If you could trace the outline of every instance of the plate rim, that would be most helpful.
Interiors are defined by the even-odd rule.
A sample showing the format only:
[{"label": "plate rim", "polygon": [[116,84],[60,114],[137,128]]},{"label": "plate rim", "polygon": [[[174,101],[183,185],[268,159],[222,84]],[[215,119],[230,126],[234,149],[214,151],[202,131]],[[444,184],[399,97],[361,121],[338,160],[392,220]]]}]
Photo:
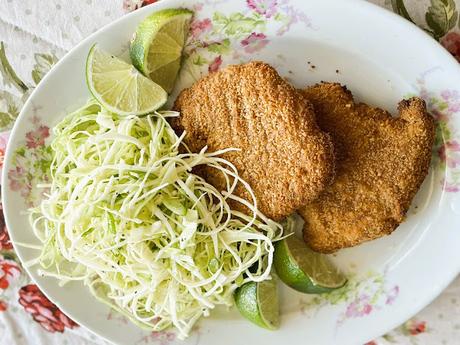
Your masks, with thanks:
[{"label": "plate rim", "polygon": [[[32,92],[23,106],[10,132],[9,142],[15,137],[27,115],[26,110],[30,107],[34,100],[35,96],[53,75],[61,64],[67,63],[67,57],[102,33],[110,31],[112,27],[123,21],[130,21],[130,18],[153,12],[159,9],[167,7],[169,1],[165,0],[149,5],[127,14],[107,24],[88,36],[73,47],[60,59],[44,77],[40,83]],[[368,11],[382,15],[406,27],[405,35],[410,31],[418,35],[420,39],[431,45],[431,49],[436,49],[438,53],[444,55],[450,62],[448,66],[457,70],[457,72],[460,76],[460,65],[450,53],[446,50],[432,37],[418,26],[393,12],[376,4],[363,0],[348,0],[347,6],[360,6]],[[371,340],[393,329],[412,316],[416,314],[425,307],[432,303],[460,273],[460,262],[457,262],[457,268],[452,268],[452,273],[445,279],[433,289],[431,295],[419,300],[413,305],[417,305],[410,309],[406,308],[404,313],[399,313],[397,317],[393,318],[393,322],[388,322],[385,327],[380,326],[376,326],[375,330],[379,329],[379,333],[366,340]],[[11,163],[11,157],[13,154],[13,145],[7,145],[2,172],[1,183],[2,186],[8,186],[8,173]],[[9,192],[2,192],[1,194],[4,213],[5,223],[8,229],[12,229],[12,221],[7,210],[9,207]],[[29,277],[41,290],[47,298],[60,307],[59,302],[50,297],[47,291],[43,290],[30,271],[30,267],[23,266]],[[14,250],[22,265],[24,261],[21,252],[21,246],[17,244],[14,238],[14,231],[9,230],[10,237]],[[92,333],[112,343],[113,341],[92,328],[87,326],[85,321],[75,317],[76,322]],[[340,3],[344,4],[344,0],[326,0],[329,4]],[[187,6],[192,4],[191,0],[187,0],[183,2],[190,2]]]}]

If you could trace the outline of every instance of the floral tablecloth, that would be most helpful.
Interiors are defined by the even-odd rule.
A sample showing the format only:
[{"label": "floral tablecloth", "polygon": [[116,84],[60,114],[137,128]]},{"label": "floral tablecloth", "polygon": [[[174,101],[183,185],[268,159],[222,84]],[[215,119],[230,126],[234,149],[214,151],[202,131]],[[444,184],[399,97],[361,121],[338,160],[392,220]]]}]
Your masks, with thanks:
[{"label": "floral tablecloth", "polygon": [[[53,0],[42,1],[30,0],[0,0],[0,168],[2,163],[9,132],[25,100],[55,62],[83,38],[126,13],[151,3],[156,0],[85,0],[75,1]],[[41,293],[37,286],[30,281],[20,264],[11,246],[0,205],[0,345],[29,344],[107,344],[105,342],[78,325],[65,315]],[[434,302],[417,315],[389,333],[367,344],[460,344],[460,278],[456,279]],[[423,28],[442,44],[460,62],[460,21],[458,13],[460,0],[371,0],[377,4],[392,10]],[[49,128],[41,126],[28,135],[27,148],[34,148],[47,137]],[[247,0],[249,6],[254,6],[276,11],[276,6],[285,0]],[[166,345],[170,339],[160,338],[154,343]],[[460,151],[460,143],[452,142],[456,150]]]}]

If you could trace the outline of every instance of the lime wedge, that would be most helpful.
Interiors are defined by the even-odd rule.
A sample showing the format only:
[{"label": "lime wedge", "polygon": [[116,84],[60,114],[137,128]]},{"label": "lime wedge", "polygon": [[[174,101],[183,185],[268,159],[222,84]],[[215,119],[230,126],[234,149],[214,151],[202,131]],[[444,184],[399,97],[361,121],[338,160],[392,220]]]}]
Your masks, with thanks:
[{"label": "lime wedge", "polygon": [[[347,281],[346,277],[333,265],[328,256],[313,251],[300,239],[293,233],[288,237],[276,243],[273,263],[279,278],[286,284],[297,291],[305,293],[325,293],[341,287],[345,285]],[[288,234],[294,231],[293,227],[298,226],[291,216],[287,221],[287,226],[285,226],[285,233]]]},{"label": "lime wedge", "polygon": [[172,91],[181,65],[182,52],[188,33],[191,19],[193,15],[192,11],[185,9],[166,9],[152,14],[139,24],[131,43],[130,54],[133,63],[144,75],[148,76],[155,82],[162,86],[168,93]]},{"label": "lime wedge", "polygon": [[162,106],[167,101],[167,94],[160,86],[144,76],[131,65],[102,50],[95,43],[90,50],[87,58],[86,67],[86,76],[89,89],[92,94],[102,106],[112,112],[122,115],[140,115],[150,113]]},{"label": "lime wedge", "polygon": [[270,280],[259,282],[250,282],[243,285],[236,290],[234,296],[237,308],[244,317],[250,321],[263,328],[274,330],[279,327],[279,314],[278,291],[276,281]]}]

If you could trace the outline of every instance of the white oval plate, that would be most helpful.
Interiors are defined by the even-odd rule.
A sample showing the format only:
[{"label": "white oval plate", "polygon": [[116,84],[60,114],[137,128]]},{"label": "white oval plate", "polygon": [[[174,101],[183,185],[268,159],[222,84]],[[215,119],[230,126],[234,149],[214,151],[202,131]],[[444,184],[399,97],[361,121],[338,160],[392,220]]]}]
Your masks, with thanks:
[{"label": "white oval plate", "polygon": [[[95,300],[84,287],[77,283],[60,288],[55,280],[38,276],[35,267],[28,271],[47,296],[75,321],[107,339],[119,344],[267,344],[360,344],[380,335],[403,322],[435,298],[458,273],[460,268],[460,135],[460,69],[457,62],[424,32],[397,16],[364,1],[322,0],[221,0],[217,1],[167,0],[144,8],[122,18],[84,40],[56,65],[35,90],[17,120],[9,143],[2,184],[6,220],[13,242],[36,243],[24,211],[40,199],[40,191],[34,186],[44,179],[49,156],[47,145],[48,131],[67,111],[79,107],[89,96],[85,81],[85,59],[91,45],[96,42],[110,52],[121,53],[127,50],[130,38],[139,22],[153,11],[169,7],[187,7],[197,11],[187,51],[190,55],[182,71],[179,88],[190,85],[196,78],[229,63],[237,63],[258,59],[269,63],[299,88],[323,80],[345,83],[359,100],[394,111],[399,100],[409,95],[419,95],[426,100],[431,112],[438,122],[438,139],[434,151],[431,171],[415,200],[405,222],[390,236],[350,249],[339,251],[334,260],[352,276],[347,289],[328,295],[311,297],[283,287],[281,295],[282,323],[280,330],[271,332],[253,326],[234,311],[215,311],[210,318],[201,321],[187,341],[181,342],[172,331],[153,333],[142,331]],[[25,262],[37,256],[36,251],[15,245],[18,256]]]}]

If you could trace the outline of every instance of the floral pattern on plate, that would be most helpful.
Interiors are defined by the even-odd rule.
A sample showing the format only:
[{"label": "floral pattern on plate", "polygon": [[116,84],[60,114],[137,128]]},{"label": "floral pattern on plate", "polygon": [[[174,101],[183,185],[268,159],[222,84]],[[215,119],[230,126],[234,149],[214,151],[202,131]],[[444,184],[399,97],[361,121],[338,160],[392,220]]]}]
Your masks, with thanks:
[{"label": "floral pattern on plate", "polygon": [[340,305],[342,309],[340,316],[336,321],[337,327],[341,326],[347,319],[364,317],[381,308],[392,305],[399,295],[399,285],[388,285],[385,274],[370,272],[364,277],[351,277],[348,282],[344,287],[326,294],[322,294],[309,298],[301,298],[299,301],[300,313],[306,315],[314,315],[323,307],[334,305]]},{"label": "floral pattern on plate", "polygon": [[230,61],[243,60],[251,55],[255,55],[269,45],[270,41],[266,33],[269,24],[271,30],[275,30],[277,36],[282,36],[288,32],[293,25],[297,24],[302,25],[306,28],[312,28],[312,23],[307,15],[290,4],[289,0],[246,0],[246,11],[224,14],[216,10],[211,16],[203,18],[199,16],[204,4],[198,1],[192,8],[197,15],[191,24],[190,34],[185,49],[186,59],[179,80],[180,86],[188,86],[205,73],[217,71],[226,59]]},{"label": "floral pattern on plate", "polygon": [[419,96],[424,99],[427,105],[427,109],[434,118],[436,122],[436,133],[435,142],[433,150],[433,164],[439,167],[441,170],[446,172],[446,176],[441,181],[444,190],[448,192],[460,192],[460,146],[458,129],[452,125],[454,118],[460,115],[460,92],[456,90],[444,90],[438,94],[430,91],[426,78],[436,70],[429,70],[417,79],[415,84]]},{"label": "floral pattern on plate", "polygon": [[[233,59],[244,58],[245,54],[256,54],[271,43],[264,32],[271,17],[278,25],[277,34],[282,35],[288,31],[291,25],[299,23],[311,29],[311,23],[307,16],[288,6],[276,8],[272,7],[273,1],[253,1],[247,0],[247,13],[235,13],[227,16],[217,12],[210,18],[198,19],[191,23],[191,33],[186,49],[187,57],[186,68],[195,68],[194,75],[207,72],[214,72],[218,70],[226,58]],[[309,300],[300,299],[298,308],[302,314],[316,313],[320,309],[328,305],[342,305],[344,310],[336,321],[338,327],[349,319],[364,317],[394,302],[399,293],[399,288],[396,284],[388,288],[383,274],[371,274],[365,279],[351,279],[346,287],[325,295],[316,296]],[[50,128],[42,124],[38,117],[34,116],[31,121],[31,130],[27,132],[22,146],[15,151],[13,158],[14,169],[8,171],[9,187],[22,195],[28,207],[34,205],[40,198],[42,194],[34,192],[33,186],[48,180],[47,172],[51,161],[51,148],[45,143],[50,135]],[[454,140],[448,122],[460,109],[458,92],[446,91],[437,96],[428,92],[423,78],[416,81],[421,95],[426,101],[431,112],[438,122],[438,127],[435,153],[441,167],[456,168],[460,163],[460,157],[452,156],[449,152],[460,153],[460,144]],[[75,324],[57,309],[46,303],[53,311],[46,312],[50,318],[43,318],[40,304],[36,307],[41,295],[37,287],[32,284],[20,289],[20,302],[44,328],[52,332],[62,332],[65,327],[74,328]],[[151,334],[140,339],[140,343],[169,344],[177,338],[173,331],[151,332]],[[458,191],[460,183],[458,179],[446,181],[445,187],[447,191]],[[115,316],[112,311],[106,318],[126,321]],[[203,5],[197,2],[194,9],[199,12]],[[36,71],[38,81],[43,75]],[[227,38],[215,40],[220,35]]]},{"label": "floral pattern on plate", "polygon": [[27,206],[31,207],[39,201],[44,190],[35,187],[41,183],[46,183],[49,178],[49,169],[52,158],[52,152],[51,147],[45,144],[46,139],[50,136],[50,131],[49,127],[42,125],[38,117],[32,117],[32,129],[27,133],[24,141],[24,145],[19,148],[14,152],[12,160],[13,164],[13,168],[8,171],[9,186],[11,190],[18,192],[24,199]]},{"label": "floral pattern on plate", "polygon": [[[455,6],[455,1],[433,0],[418,1],[419,5],[426,6],[428,12],[437,13],[434,22],[439,24],[443,31],[439,31],[435,36],[446,35],[439,40],[452,54],[456,58],[460,61],[460,33],[453,31],[446,33],[446,30],[455,30],[455,25],[460,28],[460,24]],[[436,330],[431,327],[431,322],[422,321],[425,320],[418,318],[410,320],[381,339],[368,343],[371,344],[382,344],[393,343],[397,344],[408,343],[418,343],[415,338],[428,332],[437,331],[437,335],[435,339],[440,340],[444,335],[444,329],[440,328]],[[3,125],[3,118],[7,123],[6,128],[10,128],[14,121],[24,101],[31,92],[26,90],[23,97],[12,94],[11,92],[6,91],[0,95],[0,110],[2,118],[0,124]],[[446,167],[454,167],[458,168],[458,142],[454,139],[456,135],[446,135],[447,131],[444,135],[449,138],[444,145],[436,146],[435,154],[439,159],[440,165]],[[395,1],[384,1],[389,6],[393,5],[394,11],[404,16],[406,14],[415,19],[417,10],[425,15],[424,10],[418,9],[414,1],[404,0],[399,0]],[[273,10],[280,1],[255,1],[247,0],[248,7],[262,15],[273,17]],[[429,101],[428,103],[431,109],[438,109],[440,114],[445,113],[446,108],[445,103],[454,103],[455,93],[451,94],[452,91],[448,91],[438,95],[432,95],[435,100],[432,105]],[[13,253],[6,228],[0,225],[0,250],[9,253]],[[151,3],[156,2],[156,0],[143,1],[139,0],[126,0],[122,2],[126,10],[133,10]],[[211,72],[219,69],[223,61],[222,54],[216,54],[213,58],[209,60],[209,64],[203,66]],[[153,335],[149,343],[158,344],[162,342],[171,343],[173,340],[171,336]],[[365,302],[361,308],[350,307],[350,315],[363,313],[369,315],[367,312],[370,309]],[[0,296],[0,312],[6,310],[8,301]],[[454,192],[458,190],[458,184],[454,183],[446,184],[447,190]],[[438,130],[438,134],[442,133],[443,121],[447,128],[448,119],[444,120],[439,120],[441,129]],[[29,87],[29,84],[20,83],[15,83],[23,90],[23,86]],[[459,115],[448,112],[447,118]],[[1,147],[1,154],[4,153],[5,145],[0,143]],[[8,80],[3,78],[3,84],[7,86]],[[19,56],[16,61],[11,61],[16,65],[18,64]],[[348,304],[353,304],[352,299],[348,299]],[[17,284],[17,280],[14,279],[9,281]],[[404,11],[401,8],[401,4],[405,4]],[[427,28],[423,23],[417,23],[421,26]],[[248,43],[258,43],[258,39]],[[433,311],[433,321],[437,315]],[[269,42],[260,49],[265,49]],[[443,18],[443,13],[446,13],[445,17],[447,21]],[[16,287],[9,285],[10,289]],[[23,145],[27,150],[27,144]],[[445,154],[450,151],[453,154]],[[457,300],[453,298],[452,303]],[[59,342],[61,338],[56,337]],[[427,16],[420,16],[424,19]],[[264,37],[259,35],[259,39]],[[372,307],[372,312],[376,309]],[[454,23],[452,27],[450,23]],[[255,31],[255,35],[259,34]],[[3,133],[7,137],[7,133]],[[206,28],[207,23],[204,23]],[[50,51],[50,56],[53,55]],[[29,73],[30,66],[27,72]],[[437,115],[432,111],[436,117]]]}]

